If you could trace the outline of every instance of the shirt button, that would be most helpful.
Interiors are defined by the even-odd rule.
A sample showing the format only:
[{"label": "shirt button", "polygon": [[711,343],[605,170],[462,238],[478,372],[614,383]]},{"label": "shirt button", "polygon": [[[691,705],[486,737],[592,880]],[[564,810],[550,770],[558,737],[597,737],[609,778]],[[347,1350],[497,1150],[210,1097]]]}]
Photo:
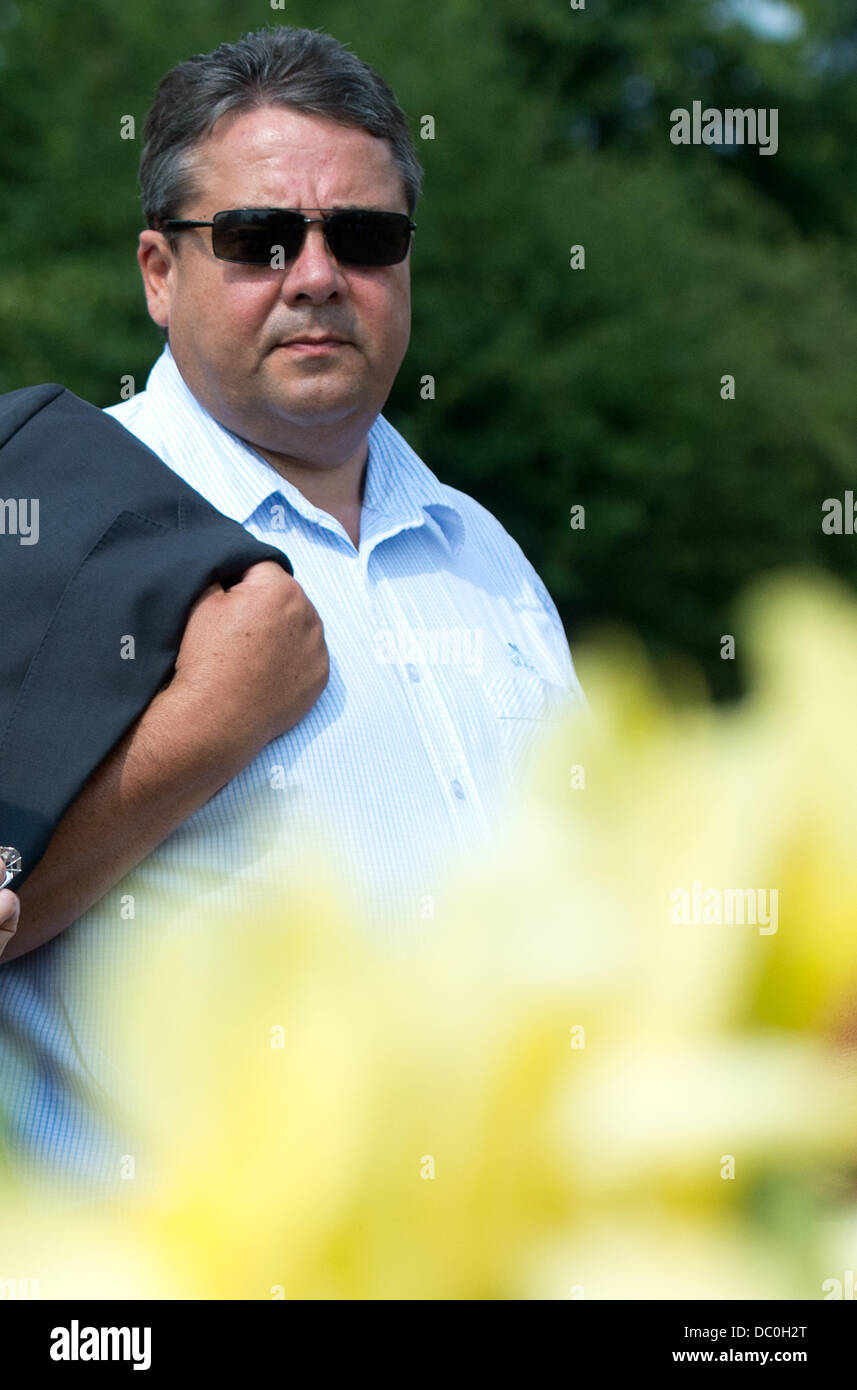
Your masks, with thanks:
[{"label": "shirt button", "polygon": [[408,663],[405,668],[411,681],[415,683],[420,681],[421,677],[418,668],[412,663]]},{"label": "shirt button", "polygon": [[459,780],[458,779],[454,779],[451,784],[452,789],[456,797],[460,800],[466,799],[466,794]]}]

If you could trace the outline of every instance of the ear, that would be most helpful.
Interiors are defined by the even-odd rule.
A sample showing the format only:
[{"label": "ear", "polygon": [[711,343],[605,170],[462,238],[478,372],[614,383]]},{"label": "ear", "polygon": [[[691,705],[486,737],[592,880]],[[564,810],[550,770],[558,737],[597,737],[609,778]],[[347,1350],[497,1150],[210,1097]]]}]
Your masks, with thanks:
[{"label": "ear", "polygon": [[140,268],[150,317],[162,330],[168,327],[171,294],[172,274],[177,258],[164,233],[152,229],[147,229],[140,233],[137,254],[137,258]]}]

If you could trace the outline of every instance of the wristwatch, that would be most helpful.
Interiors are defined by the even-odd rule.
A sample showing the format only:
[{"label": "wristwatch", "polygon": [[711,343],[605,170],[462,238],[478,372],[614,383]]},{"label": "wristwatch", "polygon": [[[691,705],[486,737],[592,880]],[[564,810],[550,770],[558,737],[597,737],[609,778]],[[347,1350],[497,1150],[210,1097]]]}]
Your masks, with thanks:
[{"label": "wristwatch", "polygon": [[12,846],[0,846],[0,871],[3,875],[3,880],[0,884],[0,889],[6,888],[11,882],[15,875],[21,871],[22,864],[19,852]]}]

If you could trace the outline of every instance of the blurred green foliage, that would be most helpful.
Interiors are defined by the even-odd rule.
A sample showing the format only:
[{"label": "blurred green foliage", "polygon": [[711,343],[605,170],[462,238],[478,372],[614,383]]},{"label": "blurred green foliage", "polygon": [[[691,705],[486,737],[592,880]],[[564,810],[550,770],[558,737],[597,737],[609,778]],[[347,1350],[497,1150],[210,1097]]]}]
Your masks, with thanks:
[{"label": "blurred green foliage", "polygon": [[[855,484],[857,326],[854,187],[857,170],[857,2],[808,0],[799,7],[739,0],[647,0],[645,7],[588,0],[583,11],[558,0],[415,0],[405,7],[388,0],[289,0],[281,11],[255,0],[152,1],[138,6],[95,0],[74,8],[55,0],[0,0],[0,184],[4,193],[0,234],[0,391],[54,379],[101,406],[118,400],[120,376],[130,372],[140,388],[163,340],[146,315],[134,254],[140,219],[136,182],[139,142],[120,139],[121,117],[134,115],[139,135],[156,83],[172,64],[264,24],[285,22],[330,30],[386,75],[408,115],[427,174],[413,259],[414,327],[411,349],[385,411],[442,479],[473,494],[498,515],[539,569],[560,607],[573,644],[581,629],[605,619],[631,624],[658,654],[696,657],[718,696],[737,689],[736,664],[720,660],[720,635],[732,631],[732,600],[751,574],[784,565],[821,566],[857,582],[857,537],[823,535],[821,501]],[[778,153],[671,145],[670,111],[696,101],[715,107],[776,107],[779,113]],[[786,37],[772,35],[776,17],[801,19]],[[436,400],[420,399],[420,377],[436,377]],[[420,117],[435,117],[435,140],[419,140]],[[735,376],[736,400],[721,400],[722,375]],[[585,530],[568,526],[575,503],[586,506]],[[570,247],[585,246],[585,269],[570,269]]]}]

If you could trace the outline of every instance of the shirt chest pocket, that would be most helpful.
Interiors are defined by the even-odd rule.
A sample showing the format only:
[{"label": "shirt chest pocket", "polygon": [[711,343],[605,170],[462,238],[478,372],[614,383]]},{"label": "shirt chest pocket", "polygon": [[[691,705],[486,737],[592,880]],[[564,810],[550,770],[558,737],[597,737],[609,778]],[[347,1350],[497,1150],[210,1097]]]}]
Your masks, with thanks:
[{"label": "shirt chest pocket", "polygon": [[485,679],[482,684],[489,708],[496,722],[495,726],[500,747],[512,764],[516,764],[527,755],[534,745],[546,737],[551,724],[575,708],[575,701],[569,691],[548,681],[535,673],[518,671],[511,674]]}]

